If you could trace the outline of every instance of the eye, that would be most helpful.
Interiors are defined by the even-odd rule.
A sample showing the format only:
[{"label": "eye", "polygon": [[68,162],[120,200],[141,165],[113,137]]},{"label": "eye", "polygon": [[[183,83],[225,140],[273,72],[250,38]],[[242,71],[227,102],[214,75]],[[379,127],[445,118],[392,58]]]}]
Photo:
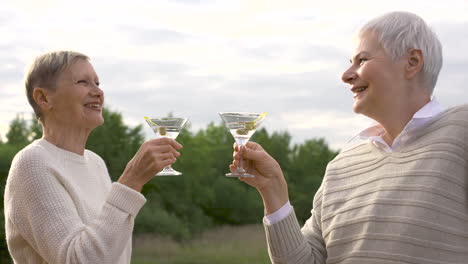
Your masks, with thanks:
[{"label": "eye", "polygon": [[77,83],[78,84],[88,85],[88,81],[86,80],[78,80]]},{"label": "eye", "polygon": [[364,58],[360,58],[358,61],[360,66],[364,64],[365,62],[369,60],[370,59]]},{"label": "eye", "polygon": [[95,85],[99,87],[100,83],[98,80],[96,83],[95,81]]}]

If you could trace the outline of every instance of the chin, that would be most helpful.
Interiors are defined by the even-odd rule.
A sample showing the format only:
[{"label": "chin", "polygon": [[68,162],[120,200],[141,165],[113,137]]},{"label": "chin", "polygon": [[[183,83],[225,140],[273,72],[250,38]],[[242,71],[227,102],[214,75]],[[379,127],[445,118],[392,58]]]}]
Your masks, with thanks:
[{"label": "chin", "polygon": [[353,107],[353,112],[357,114],[362,114],[362,108],[361,104],[360,104],[356,102],[354,102]]},{"label": "chin", "polygon": [[104,124],[104,119],[102,117],[97,121],[96,125],[97,123],[96,127],[100,126]]},{"label": "chin", "polygon": [[357,114],[359,114],[367,117],[371,119],[376,120],[376,114],[375,116],[376,110],[376,109],[367,105],[367,108],[365,105],[361,104],[356,104],[356,102],[353,106],[353,111]]},{"label": "chin", "polygon": [[367,110],[364,106],[360,105],[356,105],[356,103],[353,107],[353,109],[354,113],[362,115],[367,117],[373,119],[371,112],[370,113],[368,108]]},{"label": "chin", "polygon": [[375,106],[376,106],[374,102],[370,100],[365,100],[370,98],[357,98],[354,100],[353,107],[353,111],[357,114],[361,114],[367,116],[368,116],[368,114],[373,112],[373,108],[375,111]]},{"label": "chin", "polygon": [[100,126],[104,123],[104,120],[101,116],[101,118],[90,120],[88,122],[88,126],[89,128],[94,129]]}]

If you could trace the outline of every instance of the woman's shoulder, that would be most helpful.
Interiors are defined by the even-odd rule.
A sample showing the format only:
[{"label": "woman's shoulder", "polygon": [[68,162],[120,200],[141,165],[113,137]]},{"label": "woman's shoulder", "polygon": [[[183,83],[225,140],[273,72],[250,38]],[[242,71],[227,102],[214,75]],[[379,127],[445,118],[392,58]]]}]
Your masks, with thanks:
[{"label": "woman's shoulder", "polygon": [[39,162],[44,161],[50,158],[50,154],[46,147],[42,145],[40,140],[36,140],[31,143],[19,151],[15,156],[13,160],[12,165],[18,163],[26,163],[32,166],[36,163],[34,162]]},{"label": "woman's shoulder", "polygon": [[14,175],[24,177],[26,177],[31,174],[38,173],[39,171],[47,168],[47,164],[50,164],[57,160],[59,157],[53,155],[53,151],[52,153],[47,147],[47,146],[41,143],[41,140],[36,140],[31,143],[18,152],[14,157],[12,161],[9,174],[9,178]]},{"label": "woman's shoulder", "polygon": [[460,104],[462,105],[453,106],[449,108],[442,112],[442,116],[447,115],[459,115],[468,116],[468,104]]},{"label": "woman's shoulder", "polygon": [[12,186],[33,185],[37,184],[37,182],[47,170],[47,165],[51,159],[50,155],[46,149],[36,140],[25,147],[16,154],[12,161],[7,179],[6,190],[9,190]]},{"label": "woman's shoulder", "polygon": [[428,125],[428,127],[430,127],[436,125],[440,126],[441,125],[459,124],[463,124],[463,126],[468,127],[468,104],[463,104],[461,105],[453,106],[446,109],[439,114],[435,117],[433,119]]}]

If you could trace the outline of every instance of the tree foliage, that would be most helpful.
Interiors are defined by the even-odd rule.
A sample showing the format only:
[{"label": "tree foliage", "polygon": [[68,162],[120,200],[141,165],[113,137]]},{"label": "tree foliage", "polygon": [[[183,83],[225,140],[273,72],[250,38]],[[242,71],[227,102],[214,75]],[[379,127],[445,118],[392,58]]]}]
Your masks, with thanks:
[{"label": "tree foliage", "polygon": [[[263,215],[263,206],[261,198],[255,189],[235,179],[224,177],[232,160],[232,148],[234,140],[226,128],[221,124],[210,123],[207,127],[196,132],[192,132],[189,125],[182,131],[177,139],[184,147],[180,151],[182,155],[173,166],[177,170],[182,172],[183,176],[173,177],[155,177],[144,187],[143,192],[148,201],[136,218],[135,233],[152,233],[170,236],[180,239],[187,239],[207,228],[217,225],[240,225],[260,222]],[[321,182],[327,164],[337,153],[330,149],[324,139],[310,139],[301,144],[292,144],[291,135],[286,131],[269,133],[266,129],[259,129],[252,139],[262,145],[267,152],[278,161],[288,182],[290,198],[300,222],[304,222],[310,215],[313,197]],[[124,123],[120,113],[104,109],[103,114],[106,123],[93,131],[88,139],[87,148],[95,152],[103,158],[114,181],[121,175],[125,167],[144,141],[143,129],[150,129],[142,126],[130,127]],[[8,141],[0,144],[0,190],[3,191],[10,164],[14,155],[23,147],[32,141],[42,136],[41,126],[35,119],[26,122],[20,114],[10,123],[10,130],[6,136]],[[7,252],[4,237],[3,196],[2,194],[0,226],[0,252]],[[4,260],[8,253],[0,253],[0,262]]]},{"label": "tree foliage", "polygon": [[27,122],[24,120],[23,115],[17,115],[15,119],[10,123],[10,127],[8,132],[6,135],[7,142],[11,145],[22,147],[28,144],[29,142],[29,128]]},{"label": "tree foliage", "polygon": [[128,163],[144,141],[144,137],[141,125],[131,128],[124,124],[122,115],[120,113],[111,111],[108,109],[104,108],[102,114],[105,121],[103,125],[93,130],[88,139],[86,148],[93,151],[103,158],[106,163],[111,178],[116,181],[123,172],[127,163]]}]

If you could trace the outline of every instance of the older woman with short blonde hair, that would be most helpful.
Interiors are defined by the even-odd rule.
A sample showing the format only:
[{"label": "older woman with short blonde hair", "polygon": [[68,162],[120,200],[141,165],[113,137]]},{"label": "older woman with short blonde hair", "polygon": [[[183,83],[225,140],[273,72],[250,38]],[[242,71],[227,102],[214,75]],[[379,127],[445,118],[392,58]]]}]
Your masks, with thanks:
[{"label": "older woman with short blonde hair", "polygon": [[180,154],[177,150],[183,147],[172,139],[164,138],[151,140],[144,143],[129,163],[117,182],[112,183],[104,162],[99,156],[85,148],[87,139],[92,130],[103,123],[102,110],[104,99],[104,93],[100,86],[98,77],[86,54],[70,51],[58,51],[44,54],[36,58],[25,78],[26,91],[27,97],[43,128],[43,138],[33,142],[18,153],[13,160],[7,181],[5,196],[6,239],[10,253],[15,263],[130,263],[132,243],[131,239],[135,216],[147,200],[140,192],[144,184],[166,166],[173,163]]}]

